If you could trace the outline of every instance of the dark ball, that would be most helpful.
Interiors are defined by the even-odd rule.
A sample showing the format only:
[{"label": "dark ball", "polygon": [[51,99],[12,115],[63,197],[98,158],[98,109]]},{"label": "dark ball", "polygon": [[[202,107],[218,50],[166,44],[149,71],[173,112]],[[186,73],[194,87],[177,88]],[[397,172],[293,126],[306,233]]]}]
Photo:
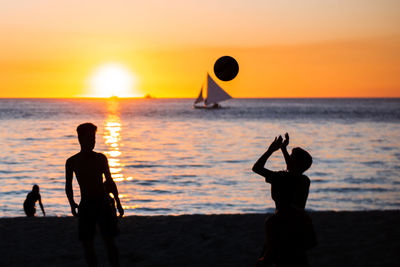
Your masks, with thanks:
[{"label": "dark ball", "polygon": [[239,70],[239,66],[237,62],[233,57],[227,56],[223,56],[218,59],[214,65],[214,72],[217,78],[223,81],[229,81],[233,79],[237,76]]}]

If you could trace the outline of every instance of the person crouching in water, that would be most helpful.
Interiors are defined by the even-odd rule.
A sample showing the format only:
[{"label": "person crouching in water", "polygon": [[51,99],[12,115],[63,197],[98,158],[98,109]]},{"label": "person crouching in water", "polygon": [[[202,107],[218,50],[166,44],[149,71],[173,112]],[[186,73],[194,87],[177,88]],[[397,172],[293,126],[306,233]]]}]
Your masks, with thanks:
[{"label": "person crouching in water", "polygon": [[[257,160],[252,169],[256,173],[264,177],[266,182],[271,184],[271,196],[275,203],[275,214],[269,217],[265,223],[265,242],[262,254],[257,262],[256,266],[267,266],[271,264],[275,264],[275,266],[308,266],[306,251],[316,245],[316,239],[314,230],[311,219],[305,211],[306,202],[309,194],[310,179],[303,174],[312,165],[312,157],[308,152],[299,147],[293,148],[292,153],[289,155],[287,151],[287,146],[289,143],[289,136],[286,132],[284,142],[281,136],[275,138],[265,153]],[[276,172],[265,168],[265,164],[270,156],[280,148],[285,158],[287,167],[287,171],[280,171]]]},{"label": "person crouching in water", "polygon": [[45,213],[43,205],[41,200],[41,196],[39,192],[39,186],[35,184],[34,186],[33,184],[32,190],[33,191],[29,192],[23,205],[25,213],[27,217],[31,217],[35,216],[36,211],[35,204],[38,200],[41,209],[43,213],[43,216],[45,216]]}]

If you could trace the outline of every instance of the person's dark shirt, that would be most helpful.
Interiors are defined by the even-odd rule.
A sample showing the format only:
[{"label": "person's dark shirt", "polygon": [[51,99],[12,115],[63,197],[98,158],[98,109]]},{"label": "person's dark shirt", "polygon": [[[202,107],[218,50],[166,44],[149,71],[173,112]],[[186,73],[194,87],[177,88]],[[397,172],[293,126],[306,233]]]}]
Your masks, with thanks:
[{"label": "person's dark shirt", "polygon": [[92,151],[90,152],[81,152],[71,157],[67,161],[67,165],[69,165],[72,169],[75,174],[80,187],[81,197],[82,202],[86,201],[97,200],[105,197],[106,195],[103,184],[103,175],[108,169],[108,162],[106,156],[100,153]]},{"label": "person's dark shirt", "polygon": [[276,208],[278,210],[282,208],[290,206],[295,207],[299,209],[305,209],[306,203],[308,196],[309,192],[310,180],[307,176],[303,175],[298,175],[285,171],[280,171],[278,172],[274,172],[271,176],[271,194],[272,198],[275,202]]}]

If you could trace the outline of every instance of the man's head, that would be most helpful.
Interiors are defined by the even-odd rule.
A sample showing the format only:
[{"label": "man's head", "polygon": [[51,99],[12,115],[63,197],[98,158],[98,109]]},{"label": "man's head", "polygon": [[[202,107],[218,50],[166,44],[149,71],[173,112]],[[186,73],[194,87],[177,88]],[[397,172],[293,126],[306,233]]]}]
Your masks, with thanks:
[{"label": "man's head", "polygon": [[81,149],[87,151],[91,151],[94,149],[95,143],[95,135],[98,127],[91,123],[84,123],[82,124],[81,124],[77,127],[78,139],[81,146]]},{"label": "man's head", "polygon": [[292,149],[292,152],[290,156],[290,166],[289,164],[288,168],[289,171],[301,174],[311,167],[312,163],[312,158],[310,154],[306,151],[299,147],[297,147]]}]

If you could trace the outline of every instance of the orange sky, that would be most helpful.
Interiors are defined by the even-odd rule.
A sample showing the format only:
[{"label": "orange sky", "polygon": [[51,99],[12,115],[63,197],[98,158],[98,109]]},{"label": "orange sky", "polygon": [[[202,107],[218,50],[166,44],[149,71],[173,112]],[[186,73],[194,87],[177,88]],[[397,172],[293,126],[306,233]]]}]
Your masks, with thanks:
[{"label": "orange sky", "polygon": [[150,94],[157,97],[196,97],[207,72],[211,72],[215,60],[224,55],[231,55],[239,61],[240,73],[232,82],[218,82],[234,97],[400,97],[400,2],[395,0],[373,1],[343,1],[339,0],[313,1],[242,1],[234,0],[208,1],[153,1],[78,1],[22,0],[18,1],[2,0],[0,6],[0,97],[77,97],[87,95],[88,79],[98,66],[111,62],[123,63],[137,78],[138,82],[132,90],[140,94]]}]

